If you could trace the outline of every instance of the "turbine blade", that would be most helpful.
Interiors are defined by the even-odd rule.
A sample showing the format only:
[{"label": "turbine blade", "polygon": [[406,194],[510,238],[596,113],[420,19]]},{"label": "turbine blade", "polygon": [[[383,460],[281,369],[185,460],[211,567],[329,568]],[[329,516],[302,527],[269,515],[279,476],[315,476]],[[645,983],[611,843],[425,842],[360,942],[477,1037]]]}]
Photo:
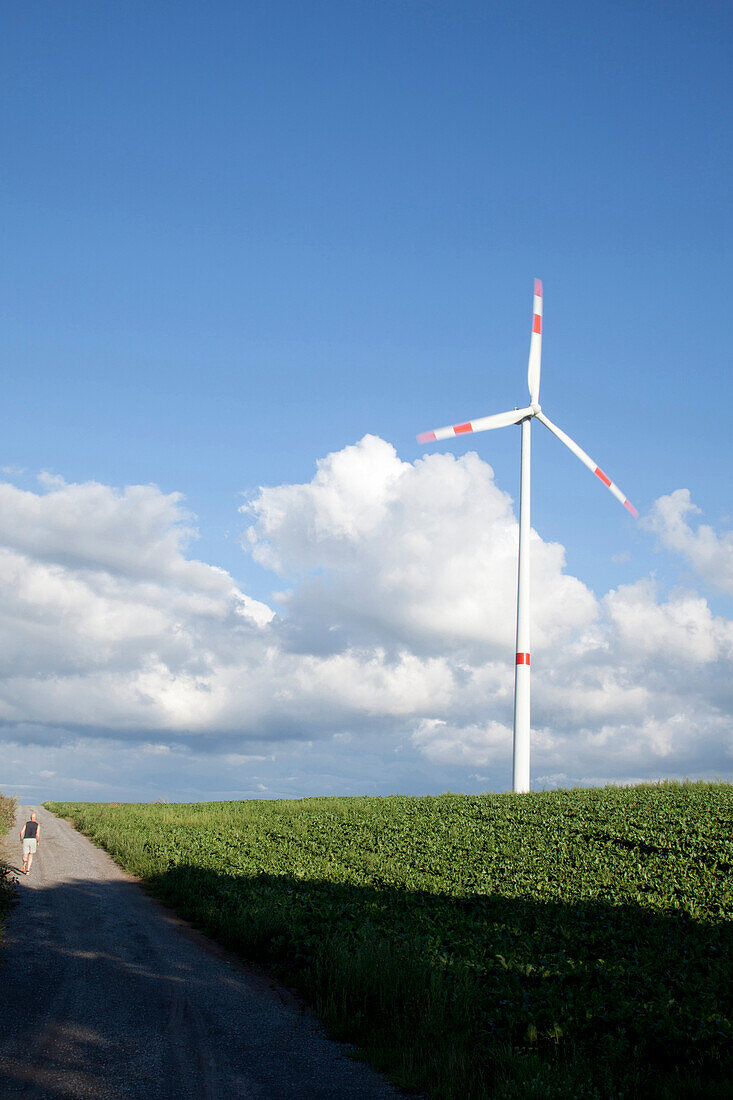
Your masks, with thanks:
[{"label": "turbine blade", "polygon": [[572,453],[576,455],[587,468],[593,472],[634,517],[638,517],[638,512],[618,487],[590,457],[586,452],[563,431],[549,420],[543,412],[538,412],[537,417],[557,438],[567,446]]},{"label": "turbine blade", "polygon": [[422,433],[417,436],[418,443],[426,443],[451,438],[459,435],[498,428],[518,423],[527,416],[533,415],[533,410],[528,407],[522,409],[491,415],[471,421],[442,428]]},{"label": "turbine blade", "polygon": [[539,402],[541,362],[542,327],[543,307],[543,293],[542,284],[539,279],[535,279],[534,286],[533,313],[533,320],[528,367],[528,384],[531,404],[535,404]]}]

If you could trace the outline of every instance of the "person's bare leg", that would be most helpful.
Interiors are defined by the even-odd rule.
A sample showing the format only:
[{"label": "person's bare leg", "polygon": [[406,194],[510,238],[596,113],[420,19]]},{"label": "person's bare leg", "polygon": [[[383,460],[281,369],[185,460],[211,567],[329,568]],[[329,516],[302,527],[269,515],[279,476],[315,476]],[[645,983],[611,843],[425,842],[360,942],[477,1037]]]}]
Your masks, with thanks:
[{"label": "person's bare leg", "polygon": [[27,860],[27,868],[26,873],[29,873],[30,871],[33,860],[33,853],[32,851],[28,853]]}]

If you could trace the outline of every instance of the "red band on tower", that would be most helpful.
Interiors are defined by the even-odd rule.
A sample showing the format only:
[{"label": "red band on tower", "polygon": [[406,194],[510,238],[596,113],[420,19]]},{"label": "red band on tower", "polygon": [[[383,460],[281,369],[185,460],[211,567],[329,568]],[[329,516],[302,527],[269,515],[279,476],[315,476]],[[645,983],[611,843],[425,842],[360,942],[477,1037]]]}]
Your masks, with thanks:
[{"label": "red band on tower", "polygon": [[516,665],[530,665],[530,653],[516,653]]}]

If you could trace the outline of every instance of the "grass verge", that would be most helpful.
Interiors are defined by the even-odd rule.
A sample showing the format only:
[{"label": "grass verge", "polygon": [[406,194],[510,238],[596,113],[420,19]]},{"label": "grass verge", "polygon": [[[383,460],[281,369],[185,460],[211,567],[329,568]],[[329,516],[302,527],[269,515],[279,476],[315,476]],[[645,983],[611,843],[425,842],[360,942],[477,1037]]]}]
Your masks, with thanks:
[{"label": "grass verge", "polygon": [[733,1067],[733,995],[728,970],[733,944],[733,786],[719,784],[671,784],[628,789],[578,790],[529,795],[443,796],[436,798],[342,798],[184,805],[52,804],[48,808],[70,819],[182,915],[246,957],[271,965],[313,1003],[333,1034],[356,1043],[400,1084],[441,1100],[494,1096],[504,1098],[709,1097],[728,1096]]},{"label": "grass verge", "polygon": [[0,793],[0,944],[2,940],[2,927],[8,910],[13,900],[15,892],[15,885],[5,859],[5,853],[2,846],[5,836],[14,824],[16,805],[15,800]]}]

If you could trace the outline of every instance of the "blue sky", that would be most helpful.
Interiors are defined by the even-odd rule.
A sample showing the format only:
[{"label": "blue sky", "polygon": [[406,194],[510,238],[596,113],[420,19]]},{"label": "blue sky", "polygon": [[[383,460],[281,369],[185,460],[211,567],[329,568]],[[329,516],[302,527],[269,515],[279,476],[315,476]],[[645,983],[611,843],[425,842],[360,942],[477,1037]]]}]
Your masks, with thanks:
[{"label": "blue sky", "polygon": [[[2,462],[9,482],[36,494],[41,470],[72,484],[147,485],[182,494],[199,532],[184,554],[227,571],[247,595],[293,617],[273,595],[322,563],[302,546],[283,579],[240,545],[247,517],[237,509],[263,486],[307,485],[319,460],[372,434],[391,444],[406,464],[423,457],[414,435],[420,430],[525,404],[532,279],[543,278],[545,297],[542,403],[548,414],[584,446],[647,516],[658,499],[685,488],[725,549],[730,528],[729,341],[731,8],[723,3],[488,4],[419,1],[211,3],[159,2],[150,5],[2,4],[2,341]],[[670,549],[674,538],[635,524],[559,444],[540,429],[534,433],[533,523],[543,541],[565,546],[567,571],[598,597],[653,574],[666,592],[693,588],[715,616],[731,618],[731,588]],[[461,456],[474,449],[493,467],[497,489],[518,495],[519,432],[507,430],[434,448]],[[338,778],[326,780],[331,750],[323,747],[321,771],[299,762],[301,786],[277,786],[286,763],[274,761],[265,793],[336,793],[362,758],[342,756]],[[420,770],[417,787],[431,789],[471,785],[457,755]],[[65,724],[58,750],[117,721],[87,708],[85,719]],[[393,772],[393,787],[408,789],[415,762]],[[710,760],[683,756],[669,767],[706,770]],[[599,759],[590,778],[624,778]],[[129,791],[142,797],[146,790],[132,761]],[[392,726],[382,716],[372,734],[390,740]],[[32,720],[17,703],[10,724]]]}]

